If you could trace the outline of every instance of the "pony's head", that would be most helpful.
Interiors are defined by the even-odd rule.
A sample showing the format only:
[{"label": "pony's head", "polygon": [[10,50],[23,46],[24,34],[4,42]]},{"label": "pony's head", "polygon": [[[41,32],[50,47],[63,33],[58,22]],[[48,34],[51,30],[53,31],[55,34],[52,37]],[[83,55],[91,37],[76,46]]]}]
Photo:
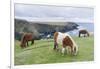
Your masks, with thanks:
[{"label": "pony's head", "polygon": [[21,39],[20,47],[23,48],[25,47],[25,35],[23,35]]},{"label": "pony's head", "polygon": [[23,48],[25,47],[25,44],[21,42],[20,47]]},{"label": "pony's head", "polygon": [[89,32],[87,30],[87,36],[90,36]]},{"label": "pony's head", "polygon": [[75,43],[73,50],[74,49],[73,55],[77,55],[78,53],[78,47]]},{"label": "pony's head", "polygon": [[25,48],[26,46],[24,39],[22,42],[21,40],[20,46],[21,48]]}]

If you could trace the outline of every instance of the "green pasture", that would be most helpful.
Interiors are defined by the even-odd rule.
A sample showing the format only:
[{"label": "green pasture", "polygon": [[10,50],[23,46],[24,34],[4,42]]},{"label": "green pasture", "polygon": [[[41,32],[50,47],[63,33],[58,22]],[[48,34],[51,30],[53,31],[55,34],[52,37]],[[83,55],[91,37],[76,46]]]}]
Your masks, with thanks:
[{"label": "green pasture", "polygon": [[63,57],[60,51],[54,51],[53,48],[53,39],[35,40],[35,41],[34,45],[30,45],[32,44],[30,43],[29,47],[25,48],[26,49],[21,49],[20,46],[20,42],[16,40],[15,41],[15,46],[14,50],[15,48],[14,52],[15,50],[14,55],[14,64],[17,65],[26,65],[37,64],[41,64],[56,63],[62,63],[73,62],[92,61],[94,60],[94,37],[92,36],[88,37],[84,37],[86,38],[82,37],[81,38],[77,37],[73,37],[73,38],[79,47],[79,52],[77,56],[73,56],[69,54],[65,54]]}]

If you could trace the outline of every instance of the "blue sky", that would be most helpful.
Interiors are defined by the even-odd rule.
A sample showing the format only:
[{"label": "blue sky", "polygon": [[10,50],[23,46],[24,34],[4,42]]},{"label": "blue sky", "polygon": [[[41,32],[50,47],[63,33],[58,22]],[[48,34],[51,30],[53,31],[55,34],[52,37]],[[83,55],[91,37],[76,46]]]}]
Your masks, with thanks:
[{"label": "blue sky", "polygon": [[25,19],[31,21],[66,21],[81,22],[93,22],[94,18],[94,9],[92,8],[84,8],[86,7],[83,8],[79,7],[81,8],[77,7],[66,7],[58,6],[60,7],[56,6],[52,6],[40,5],[35,5],[21,4],[15,4],[15,18]]}]

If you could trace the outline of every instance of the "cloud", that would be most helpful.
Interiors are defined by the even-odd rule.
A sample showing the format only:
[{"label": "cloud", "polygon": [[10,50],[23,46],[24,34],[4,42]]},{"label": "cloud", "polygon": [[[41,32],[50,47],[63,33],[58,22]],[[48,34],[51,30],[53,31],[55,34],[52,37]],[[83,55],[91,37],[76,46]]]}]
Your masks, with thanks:
[{"label": "cloud", "polygon": [[15,4],[15,17],[23,18],[32,20],[33,19],[43,20],[44,19],[51,19],[49,18],[57,20],[59,18],[61,18],[61,20],[78,21],[89,22],[92,22],[94,18],[93,19],[94,16],[93,11],[94,13],[93,8],[82,8],[68,7],[64,7],[50,6],[37,5],[33,5],[19,4]]}]

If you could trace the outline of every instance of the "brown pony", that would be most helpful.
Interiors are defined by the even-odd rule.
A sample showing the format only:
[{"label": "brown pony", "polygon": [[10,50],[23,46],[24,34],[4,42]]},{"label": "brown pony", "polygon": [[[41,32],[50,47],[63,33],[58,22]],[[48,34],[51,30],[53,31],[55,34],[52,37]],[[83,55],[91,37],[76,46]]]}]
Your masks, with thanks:
[{"label": "brown pony", "polygon": [[73,55],[77,55],[78,50],[78,46],[77,45],[69,34],[66,33],[56,32],[54,34],[54,49],[55,51],[58,47],[58,45],[61,45],[62,47],[62,53],[64,54],[66,47],[68,47],[68,49],[71,49],[71,54]]},{"label": "brown pony", "polygon": [[85,38],[87,35],[89,38],[89,32],[85,29],[81,29],[83,30],[79,30],[79,36],[80,38],[82,33],[83,34]]},{"label": "brown pony", "polygon": [[34,38],[32,33],[24,33],[21,39],[21,46],[20,44],[21,48],[26,48],[24,47],[28,46],[28,41],[31,41],[31,45],[34,44]]}]

